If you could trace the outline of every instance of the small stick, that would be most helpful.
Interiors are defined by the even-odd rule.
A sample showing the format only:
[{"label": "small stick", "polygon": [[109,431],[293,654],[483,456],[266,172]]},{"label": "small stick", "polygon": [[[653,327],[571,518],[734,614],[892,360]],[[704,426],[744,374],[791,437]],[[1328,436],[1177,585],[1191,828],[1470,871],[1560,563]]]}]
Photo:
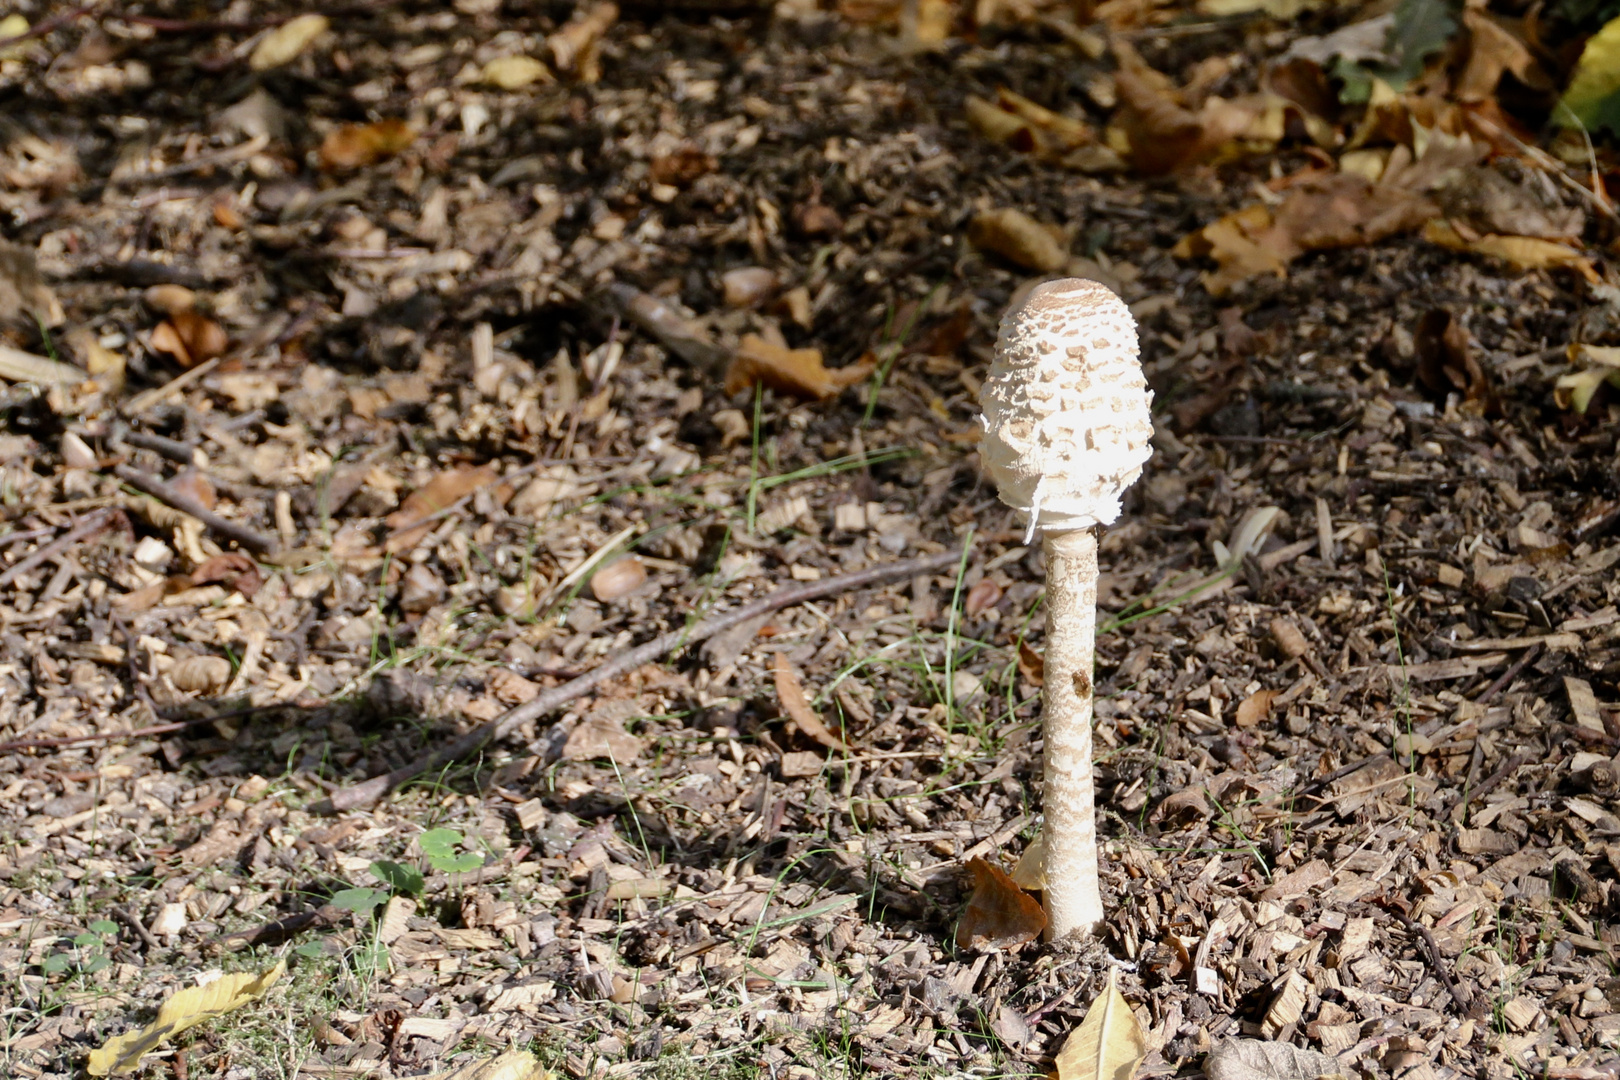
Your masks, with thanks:
[{"label": "small stick", "polygon": [[532,700],[393,771],[340,791],[310,806],[313,812],[331,814],[370,805],[409,781],[469,755],[487,743],[505,737],[521,725],[545,715],[578,698],[597,685],[652,662],[681,647],[699,642],[757,617],[788,607],[865,587],[950,568],[962,558],[959,549],[876,566],[819,581],[786,587],[743,607],[664,634],[627,651],[564,684],[541,692]]},{"label": "small stick", "polygon": [[258,552],[271,552],[277,547],[276,542],[251,529],[228,520],[208,509],[195,499],[157,478],[128,465],[114,465],[111,471],[131,486],[199,520],[212,531]]},{"label": "small stick", "polygon": [[105,529],[113,521],[113,512],[109,509],[104,509],[87,516],[60,538],[38,549],[0,574],[0,587],[8,585],[19,576],[36,566],[60,554],[79,542]]},{"label": "small stick", "polygon": [[1408,930],[1420,937],[1429,964],[1441,981],[1456,1004],[1466,1015],[1472,1003],[1472,999],[1466,988],[1457,983],[1444,959],[1437,942],[1430,930],[1410,917],[1401,904],[1394,900],[1380,905],[1395,916]]},{"label": "small stick", "polygon": [[1528,648],[1503,674],[1490,684],[1487,688],[1476,700],[1476,704],[1487,705],[1503,690],[1534,660],[1538,657],[1542,649],[1539,643]]}]

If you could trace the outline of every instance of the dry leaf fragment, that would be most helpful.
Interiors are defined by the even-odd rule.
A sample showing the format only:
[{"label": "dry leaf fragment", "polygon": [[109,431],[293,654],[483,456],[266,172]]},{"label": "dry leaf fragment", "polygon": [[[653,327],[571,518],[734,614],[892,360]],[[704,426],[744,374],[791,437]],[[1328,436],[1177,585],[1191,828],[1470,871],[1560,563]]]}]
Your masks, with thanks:
[{"label": "dry leaf fragment", "polygon": [[1051,230],[1020,210],[1005,208],[980,212],[969,224],[968,238],[976,247],[998,255],[1023,268],[1044,273],[1057,271],[1067,264],[1069,257],[1066,247]]},{"label": "dry leaf fragment", "polygon": [[1571,364],[1584,361],[1592,365],[1586,369],[1560,376],[1556,379],[1554,395],[1556,403],[1562,408],[1571,409],[1581,416],[1585,414],[1598,390],[1605,382],[1620,391],[1620,348],[1597,346],[1578,343],[1569,345],[1567,352]]},{"label": "dry leaf fragment", "polygon": [[1020,674],[1034,687],[1039,688],[1044,685],[1044,657],[1033,649],[1026,640],[1020,639],[1017,664]]},{"label": "dry leaf fragment", "polygon": [[198,655],[178,660],[169,670],[168,675],[171,683],[180,691],[211,694],[223,689],[228,683],[232,674],[231,663],[222,657],[207,655]]},{"label": "dry leaf fragment", "polygon": [[1211,257],[1221,268],[1201,276],[1211,294],[1221,296],[1242,280],[1265,272],[1285,276],[1287,264],[1308,251],[1370,244],[1418,228],[1438,214],[1438,206],[1414,190],[1373,183],[1360,175],[1340,173],[1305,178],[1291,188],[1275,211],[1261,203],[1245,207],[1182,239],[1172,251],[1178,258]]},{"label": "dry leaf fragment", "polygon": [[633,592],[648,580],[644,564],[633,556],[626,556],[606,564],[591,576],[590,585],[593,595],[600,601],[609,603]]},{"label": "dry leaf fragment", "polygon": [[393,532],[385,546],[390,553],[396,554],[411,550],[437,523],[434,516],[480,488],[495,481],[499,475],[488,465],[474,468],[464,468],[441,473],[406,498],[399,508],[384,519]]},{"label": "dry leaf fragment", "polygon": [[501,90],[514,91],[538,82],[552,84],[555,80],[546,66],[540,60],[522,54],[495,58],[485,64],[482,74],[485,82]]},{"label": "dry leaf fragment", "polygon": [[849,749],[846,743],[830,731],[810,706],[797,673],[784,654],[778,653],[775,659],[775,683],[782,708],[787,717],[793,720],[801,732],[830,749],[844,751]]},{"label": "dry leaf fragment", "polygon": [[9,243],[0,238],[0,321],[18,319],[26,313],[29,321],[36,318],[52,328],[59,325],[66,319],[63,309],[52,291],[39,275],[35,252],[31,249]]},{"label": "dry leaf fragment", "polygon": [[958,948],[987,950],[1008,948],[1034,940],[1043,932],[1047,924],[1047,917],[1040,904],[997,867],[977,856],[968,863],[974,878],[974,890],[957,928],[955,940]]},{"label": "dry leaf fragment", "polygon": [[759,384],[780,392],[811,400],[826,400],[868,377],[876,366],[875,358],[868,354],[855,363],[836,369],[826,369],[821,352],[816,349],[793,349],[777,345],[751,334],[743,337],[725,375],[724,390],[729,395]]},{"label": "dry leaf fragment", "polygon": [[261,72],[285,65],[298,57],[322,34],[329,28],[329,21],[324,15],[306,14],[291,19],[270,31],[258,42],[250,58],[249,64],[252,70]]},{"label": "dry leaf fragment", "polygon": [[1488,234],[1466,239],[1451,221],[1434,220],[1425,225],[1423,239],[1452,250],[1499,259],[1521,270],[1565,268],[1574,270],[1591,283],[1598,284],[1602,279],[1589,259],[1568,245],[1533,237]]},{"label": "dry leaf fragment", "polygon": [[1038,832],[1027,844],[1011,874],[1011,880],[1021,888],[1032,892],[1045,890],[1045,851],[1044,834]]},{"label": "dry leaf fragment", "polygon": [[1239,728],[1249,728],[1257,726],[1268,714],[1274,699],[1280,694],[1278,690],[1262,689],[1250,695],[1238,706],[1235,716],[1235,722]]},{"label": "dry leaf fragment", "polygon": [[174,313],[152,330],[150,342],[153,349],[171,356],[183,367],[189,368],[223,354],[228,346],[228,335],[218,323],[202,313],[192,310],[181,310]]},{"label": "dry leaf fragment", "polygon": [[263,579],[257,564],[248,556],[238,553],[224,553],[210,558],[195,568],[188,576],[193,585],[219,582],[251,599],[262,585]]},{"label": "dry leaf fragment", "polygon": [[1280,651],[1290,659],[1298,659],[1310,651],[1309,641],[1293,622],[1283,617],[1279,616],[1272,619],[1269,625],[1269,629]]},{"label": "dry leaf fragment", "polygon": [[511,1050],[492,1060],[464,1065],[454,1069],[416,1078],[416,1080],[552,1080],[553,1074],[542,1069],[537,1059],[529,1051]]},{"label": "dry leaf fragment", "polygon": [[319,155],[322,167],[329,171],[348,171],[372,165],[398,154],[410,146],[417,135],[403,120],[387,119],[368,124],[343,125],[329,132],[321,144]]},{"label": "dry leaf fragment", "polygon": [[638,758],[643,748],[642,740],[624,729],[622,722],[606,715],[593,715],[577,725],[569,735],[561,753],[563,760],[583,760],[606,759],[622,765]]},{"label": "dry leaf fragment", "polygon": [[610,0],[579,6],[568,23],[547,38],[547,45],[551,51],[558,70],[566,72],[585,71],[587,55],[594,50],[596,43],[619,18],[619,6]]},{"label": "dry leaf fragment", "polygon": [[260,999],[287,969],[284,960],[260,974],[238,973],[224,975],[205,985],[181,990],[166,1000],[159,1009],[156,1019],[145,1028],[114,1037],[101,1047],[90,1052],[87,1068],[92,1077],[135,1071],[142,1056],[155,1050],[175,1035],[197,1024]]},{"label": "dry leaf fragment", "polygon": [[1146,1036],[1129,1005],[1117,988],[1115,971],[1110,967],[1107,985],[1089,1007],[1080,1027],[1068,1038],[1055,1061],[1058,1080],[1130,1080],[1149,1051]]},{"label": "dry leaf fragment", "polygon": [[1247,1039],[1226,1039],[1216,1043],[1205,1061],[1204,1072],[1208,1080],[1316,1080],[1343,1076],[1346,1071],[1333,1056],[1287,1044]]}]

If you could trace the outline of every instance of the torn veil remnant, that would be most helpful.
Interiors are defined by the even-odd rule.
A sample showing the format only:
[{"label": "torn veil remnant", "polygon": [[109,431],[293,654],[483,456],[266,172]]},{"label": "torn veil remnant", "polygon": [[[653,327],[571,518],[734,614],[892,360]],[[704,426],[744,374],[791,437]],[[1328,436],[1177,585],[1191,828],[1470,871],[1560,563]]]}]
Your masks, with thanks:
[{"label": "torn veil remnant", "polygon": [[984,428],[980,455],[1004,502],[1028,515],[1030,539],[1041,532],[1048,582],[1043,721],[1045,744],[1044,816],[1046,901],[1050,937],[1094,929],[1101,920],[1091,757],[1092,686],[1097,570],[1095,526],[1110,524],[1119,516],[1123,491],[1138,478],[1151,451],[1150,395],[1140,366],[1135,321],[1122,301],[1105,286],[1082,278],[1041,283],[1003,317],[994,359],[980,392]]}]

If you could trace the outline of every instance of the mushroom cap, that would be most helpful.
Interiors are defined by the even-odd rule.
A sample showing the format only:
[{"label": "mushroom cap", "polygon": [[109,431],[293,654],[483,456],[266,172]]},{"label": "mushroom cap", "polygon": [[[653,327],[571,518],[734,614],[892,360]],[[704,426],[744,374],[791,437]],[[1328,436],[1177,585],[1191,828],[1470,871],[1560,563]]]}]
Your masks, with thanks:
[{"label": "mushroom cap", "polygon": [[1004,313],[992,365],[980,391],[984,427],[980,458],[997,485],[1002,502],[1029,515],[1031,530],[1063,531],[1111,523],[1119,516],[1123,491],[1138,478],[1151,450],[1150,393],[1141,369],[1135,320],[1124,303],[1108,288],[1089,279],[1069,278],[1044,283],[1031,290],[1024,302]]}]

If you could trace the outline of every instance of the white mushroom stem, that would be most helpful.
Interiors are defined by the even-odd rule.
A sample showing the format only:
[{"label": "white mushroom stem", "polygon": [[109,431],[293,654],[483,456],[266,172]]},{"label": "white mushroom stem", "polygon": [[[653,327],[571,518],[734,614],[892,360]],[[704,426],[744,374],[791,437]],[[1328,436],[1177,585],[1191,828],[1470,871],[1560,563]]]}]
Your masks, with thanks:
[{"label": "white mushroom stem", "polygon": [[1077,930],[1090,935],[1103,919],[1099,877],[1092,760],[1093,681],[1098,570],[1096,533],[1090,528],[1044,533],[1043,544],[1047,578],[1046,648],[1044,660],[1043,719],[1045,749],[1043,802],[1046,888],[1043,895],[1049,921],[1048,936],[1061,937]]},{"label": "white mushroom stem", "polygon": [[1095,527],[1113,522],[1120,514],[1122,493],[1139,475],[1151,452],[1150,396],[1139,363],[1136,327],[1128,308],[1109,289],[1093,281],[1070,279],[1041,283],[1004,315],[994,358],[980,391],[985,427],[980,456],[1004,503],[1028,515],[1031,532],[1043,535],[1048,583],[1043,714],[1045,738],[1045,891],[1051,938],[1093,931],[1102,920],[1091,763],[1095,608],[1098,569]]}]

